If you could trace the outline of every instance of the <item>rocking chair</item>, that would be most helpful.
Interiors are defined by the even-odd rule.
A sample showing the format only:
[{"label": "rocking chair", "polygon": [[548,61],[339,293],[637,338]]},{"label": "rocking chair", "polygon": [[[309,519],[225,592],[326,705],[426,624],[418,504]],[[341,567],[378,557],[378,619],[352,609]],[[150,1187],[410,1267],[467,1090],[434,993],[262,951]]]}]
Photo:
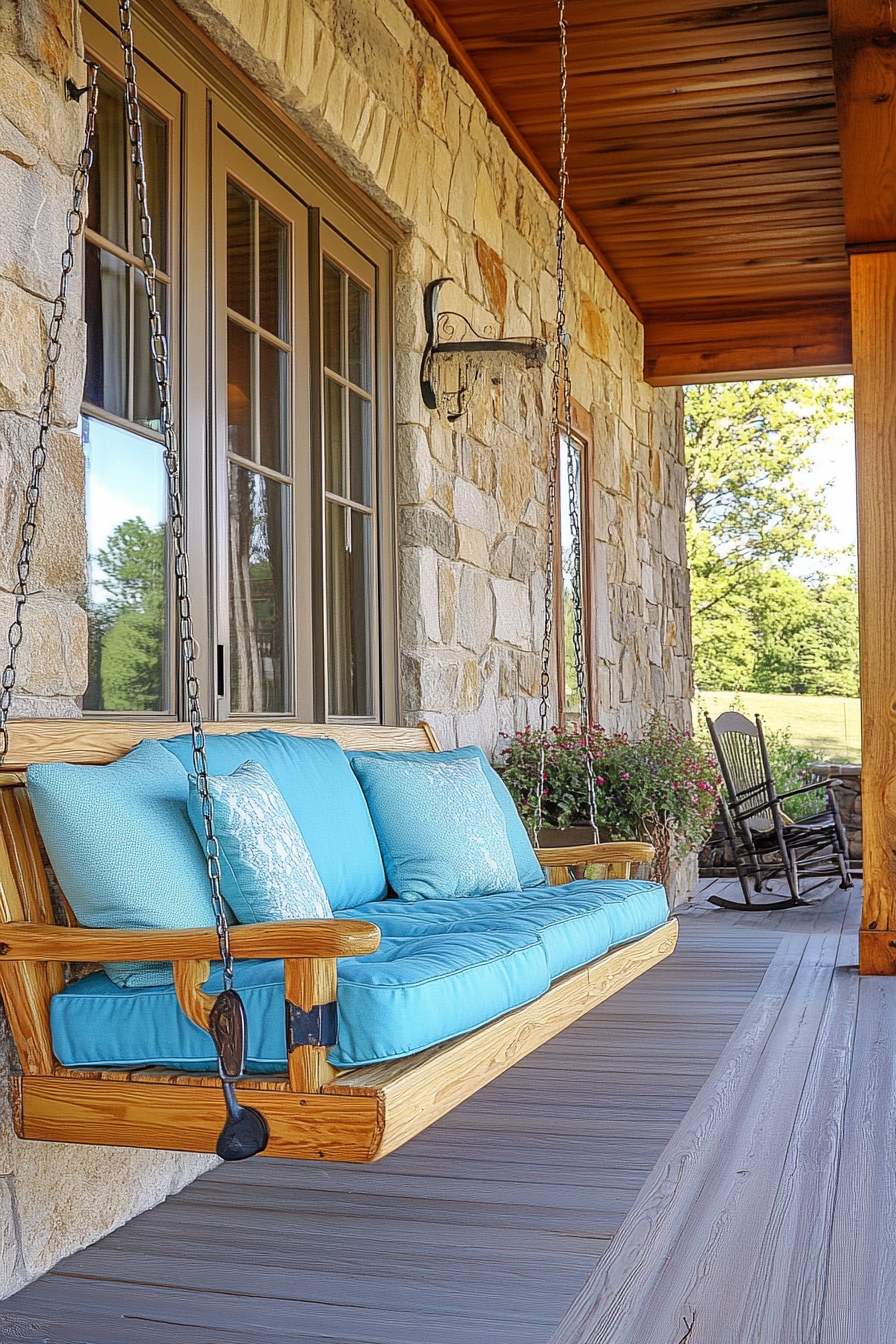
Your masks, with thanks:
[{"label": "rocking chair", "polygon": [[[709,902],[725,908],[759,910],[783,909],[807,903],[800,888],[801,879],[840,877],[840,887],[845,890],[853,885],[849,871],[847,842],[832,784],[837,782],[836,777],[826,781],[827,810],[794,822],[786,814],[782,805],[788,799],[816,791],[823,786],[815,783],[779,794],[773,775],[760,717],[753,723],[740,713],[726,712],[713,722],[707,713],[706,719],[725,785],[725,793],[720,799],[720,810],[744,898],[743,903],[712,895]],[[755,901],[753,894],[764,894],[765,885],[782,877],[786,880],[790,896],[773,901]]]}]

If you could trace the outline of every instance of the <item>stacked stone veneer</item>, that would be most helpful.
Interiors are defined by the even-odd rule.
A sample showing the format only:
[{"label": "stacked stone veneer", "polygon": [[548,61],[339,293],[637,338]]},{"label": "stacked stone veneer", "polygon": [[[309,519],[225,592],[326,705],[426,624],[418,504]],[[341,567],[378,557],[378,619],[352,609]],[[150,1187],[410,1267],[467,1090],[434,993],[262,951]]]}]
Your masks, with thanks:
[{"label": "stacked stone veneer", "polygon": [[[34,445],[47,324],[58,284],[72,174],[83,131],[83,109],[64,100],[62,84],[67,74],[84,74],[73,58],[73,13],[69,0],[0,0],[0,323],[0,625],[4,639],[9,620],[22,501]],[[197,1155],[22,1142],[14,1137],[9,1101],[8,1073],[19,1065],[5,1022],[0,1018],[0,1296],[6,1296],[67,1255],[183,1186],[214,1161]],[[83,329],[76,286],[64,342],[39,543],[35,549],[26,636],[19,663],[18,713],[46,718],[78,715],[78,699],[86,685],[86,620],[78,600],[85,588],[84,470],[80,442],[75,432],[83,375]]]},{"label": "stacked stone veneer", "polygon": [[[446,746],[475,741],[494,751],[499,733],[535,721],[545,555],[549,386],[546,371],[508,371],[499,384],[482,380],[469,413],[452,429],[422,405],[418,378],[424,344],[423,289],[433,277],[452,276],[444,301],[481,329],[494,324],[501,335],[551,336],[555,311],[552,205],[442,52],[399,0],[179,0],[187,14],[399,224],[406,238],[397,255],[395,389],[403,713],[408,722],[428,718]],[[687,723],[691,693],[680,393],[649,388],[642,379],[642,329],[588,250],[571,238],[567,260],[573,394],[593,420],[595,611],[600,719],[608,728],[636,729],[655,707]],[[0,480],[0,621],[11,610],[12,566],[42,375],[42,349],[58,272],[71,170],[78,150],[84,110],[64,100],[65,75],[82,76],[71,0],[0,0]],[[207,1158],[17,1142],[5,1112],[0,1137],[0,1293],[5,1293],[180,1185],[208,1165]],[[44,716],[76,715],[86,680],[85,547],[82,455],[74,430],[83,374],[83,327],[76,315],[68,323],[42,533],[33,575],[36,588],[22,658],[18,712]]]},{"label": "stacked stone veneer", "polygon": [[[267,0],[179,0],[183,8],[408,232],[398,260],[396,388],[403,712],[409,723],[426,716],[445,746],[474,741],[493,751],[499,734],[535,722],[545,550],[548,381],[546,372],[507,372],[499,386],[483,380],[469,413],[452,429],[423,407],[418,379],[424,344],[423,289],[430,280],[447,274],[457,283],[443,290],[443,306],[461,311],[479,330],[491,324],[501,334],[550,336],[556,313],[553,206],[446,57],[400,0]],[[683,524],[685,485],[679,392],[649,388],[642,379],[642,329],[588,250],[572,241],[569,250],[569,316],[573,394],[594,420],[595,584],[600,717],[609,728],[636,729],[654,706],[689,724],[691,687],[688,587]]]}]

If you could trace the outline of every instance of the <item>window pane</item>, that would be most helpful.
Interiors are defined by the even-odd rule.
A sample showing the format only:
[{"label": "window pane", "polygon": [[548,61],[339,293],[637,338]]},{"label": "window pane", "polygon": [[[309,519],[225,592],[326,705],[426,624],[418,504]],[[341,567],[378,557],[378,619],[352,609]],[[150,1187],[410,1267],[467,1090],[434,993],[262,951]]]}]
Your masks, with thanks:
[{"label": "window pane", "polygon": [[344,462],[344,387],[330,378],[325,378],[325,470],[326,482],[325,487],[328,492],[345,497],[346,489]]},{"label": "window pane", "polygon": [[371,502],[372,454],[371,431],[371,403],[353,391],[349,391],[349,450],[351,498],[355,501],[370,506]]},{"label": "window pane", "polygon": [[324,259],[323,266],[323,337],[324,363],[326,367],[341,375],[344,373],[342,349],[342,282],[343,274],[330,260]]},{"label": "window pane", "polygon": [[[150,350],[149,315],[143,273],[133,268],[134,300],[134,341],[133,400],[132,419],[147,428],[161,432],[160,407],[154,368]],[[157,280],[156,292],[164,331],[168,332],[168,285]]]},{"label": "window pane", "polygon": [[233,320],[228,320],[227,398],[228,412],[228,426],[227,442],[229,452],[251,459],[254,455],[252,449],[252,416],[253,396],[251,360],[252,335]]},{"label": "window pane", "polygon": [[230,308],[248,318],[254,319],[254,281],[255,277],[254,204],[252,198],[229,180],[227,186],[227,303]]},{"label": "window pane", "polygon": [[288,378],[287,354],[262,339],[260,343],[259,375],[260,439],[260,458],[262,465],[286,474],[289,469],[287,446],[288,442],[287,430]]},{"label": "window pane", "polygon": [[[168,123],[144,104],[141,109],[148,202],[152,223],[154,251],[157,264],[164,271],[169,270],[168,223],[169,206],[168,197]],[[135,232],[132,251],[138,256],[143,256],[139,230],[139,220],[135,209]]]},{"label": "window pane", "polygon": [[259,205],[259,325],[284,340],[288,340],[286,291],[287,273],[287,248],[288,230],[287,225],[263,207]]},{"label": "window pane", "polygon": [[370,648],[371,640],[372,517],[328,502],[326,519],[327,553],[327,640],[328,662],[328,712],[336,716],[370,715],[374,713]]},{"label": "window pane", "polygon": [[348,379],[369,392],[370,388],[370,298],[368,291],[360,286],[351,278],[347,278],[347,297]]},{"label": "window pane", "polygon": [[87,597],[90,680],[84,700],[84,709],[133,712],[166,711],[167,665],[166,552],[166,481],[160,444],[92,418],[83,419],[86,460],[86,508],[88,539],[88,580]]},{"label": "window pane", "polygon": [[122,87],[102,71],[98,76],[99,91],[94,148],[94,159],[91,171],[88,223],[89,227],[122,248],[128,247],[126,205],[128,185],[127,155],[124,108],[124,95]]},{"label": "window pane", "polygon": [[87,367],[85,385],[85,399],[119,417],[128,418],[128,296],[129,268],[122,261],[88,242],[86,246],[85,309],[87,325]]},{"label": "window pane", "polygon": [[574,642],[575,626],[575,594],[576,580],[581,598],[582,585],[581,556],[576,557],[573,546],[573,517],[578,521],[580,538],[582,519],[581,509],[580,454],[578,449],[565,438],[561,438],[559,460],[560,525],[562,560],[564,665],[565,695],[564,705],[566,713],[575,719],[580,716],[582,706],[578,688]]},{"label": "window pane", "polygon": [[289,487],[231,463],[229,476],[230,644],[231,711],[235,713],[275,713],[288,711],[287,606],[287,554]]}]

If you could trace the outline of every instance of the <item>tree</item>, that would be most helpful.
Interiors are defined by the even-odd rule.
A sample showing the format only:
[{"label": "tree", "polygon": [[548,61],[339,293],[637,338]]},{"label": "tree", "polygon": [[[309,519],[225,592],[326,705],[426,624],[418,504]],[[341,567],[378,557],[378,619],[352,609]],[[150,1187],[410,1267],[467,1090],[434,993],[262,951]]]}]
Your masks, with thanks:
[{"label": "tree", "polygon": [[[810,490],[799,480],[810,450],[826,429],[851,420],[853,395],[835,379],[762,381],[688,387],[685,396],[688,508],[687,519],[696,679],[699,685],[724,689],[759,689],[759,683],[797,682],[796,665],[803,667],[805,683],[849,682],[851,636],[832,613],[831,598],[823,581],[811,593],[786,570],[797,558],[818,555],[817,535],[831,525],[824,506],[824,486]],[[844,615],[849,597],[839,590],[833,605]],[[847,653],[835,652],[831,640],[846,638]]]},{"label": "tree", "polygon": [[101,585],[107,594],[103,603],[93,604],[89,614],[94,648],[99,648],[98,667],[93,669],[93,681],[98,670],[102,695],[101,703],[88,706],[113,711],[144,711],[162,708],[161,698],[164,681],[166,604],[165,579],[165,526],[150,527],[140,516],[117,524],[96,558],[103,574]]}]

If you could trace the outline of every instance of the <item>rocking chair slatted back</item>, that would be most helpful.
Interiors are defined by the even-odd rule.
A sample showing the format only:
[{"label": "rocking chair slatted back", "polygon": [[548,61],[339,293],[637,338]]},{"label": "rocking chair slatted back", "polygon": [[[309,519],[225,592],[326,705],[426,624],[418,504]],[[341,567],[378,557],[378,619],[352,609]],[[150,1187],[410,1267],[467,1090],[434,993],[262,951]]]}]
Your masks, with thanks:
[{"label": "rocking chair slatted back", "polygon": [[[754,804],[761,799],[767,784],[757,725],[739,712],[729,711],[718,717],[714,723],[707,719],[731,806],[736,816],[739,802]],[[767,826],[772,824],[771,811],[764,811],[755,818],[755,824]]]}]

